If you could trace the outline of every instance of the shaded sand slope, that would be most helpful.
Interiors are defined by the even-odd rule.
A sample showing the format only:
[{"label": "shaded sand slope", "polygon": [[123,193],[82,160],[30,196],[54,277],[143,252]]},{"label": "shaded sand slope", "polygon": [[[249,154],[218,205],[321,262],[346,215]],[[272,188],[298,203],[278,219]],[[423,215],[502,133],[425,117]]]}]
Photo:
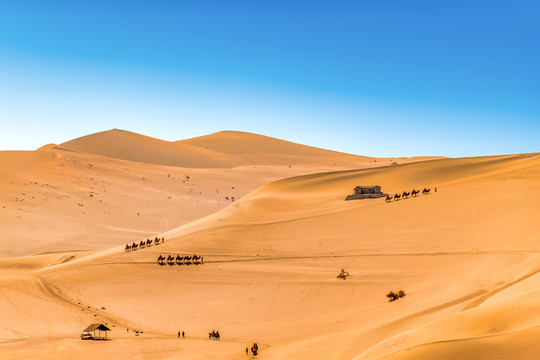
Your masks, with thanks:
[{"label": "shaded sand slope", "polygon": [[[221,211],[159,235],[166,238],[165,244],[129,252],[116,247],[30,273],[3,277],[0,313],[5,319],[1,326],[0,355],[18,359],[55,349],[43,358],[82,358],[88,349],[101,358],[140,358],[232,359],[245,358],[244,347],[257,340],[262,349],[259,359],[381,359],[389,356],[398,359],[430,359],[441,353],[447,358],[464,358],[470,354],[480,359],[493,359],[492,346],[505,358],[510,358],[518,343],[523,357],[536,355],[536,327],[540,322],[538,306],[540,249],[540,230],[537,220],[540,204],[532,199],[540,198],[540,156],[536,154],[476,158],[435,160],[401,166],[300,176],[274,182],[257,189]],[[342,201],[354,186],[378,184],[388,193],[437,186],[438,192],[387,204],[383,199]],[[74,340],[82,328],[97,320],[116,325],[111,335],[115,339],[102,345]],[[204,265],[157,265],[156,260],[160,254],[194,254],[204,255]],[[388,304],[385,293],[405,289],[407,297]],[[220,343],[207,340],[207,332],[216,328],[223,334]],[[352,275],[345,281],[335,278],[342,267]],[[34,304],[38,296],[45,298],[37,315]],[[189,338],[177,341],[176,331],[185,330]],[[144,334],[136,337],[125,329],[144,329]]]}]

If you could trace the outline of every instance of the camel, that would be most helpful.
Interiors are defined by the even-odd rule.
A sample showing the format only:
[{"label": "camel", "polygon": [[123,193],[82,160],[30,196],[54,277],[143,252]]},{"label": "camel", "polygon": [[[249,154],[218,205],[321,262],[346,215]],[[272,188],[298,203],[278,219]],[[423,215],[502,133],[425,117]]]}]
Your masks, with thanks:
[{"label": "camel", "polygon": [[153,240],[147,239],[146,244],[148,246],[150,246],[151,245]]},{"label": "camel", "polygon": [[423,196],[424,195],[429,194],[430,190],[430,189],[423,188],[425,189],[422,191]]},{"label": "camel", "polygon": [[139,245],[140,248],[141,246],[141,248],[145,246],[146,245],[145,241],[141,241]]},{"label": "camel", "polygon": [[393,197],[392,197],[388,195],[387,195],[385,199],[386,202],[390,202],[391,201]]},{"label": "camel", "polygon": [[176,264],[178,265],[182,265],[182,261],[183,257],[178,254],[175,259]]},{"label": "camel", "polygon": [[409,196],[411,194],[408,192],[404,191],[402,194],[402,198],[405,198]]},{"label": "camel", "polygon": [[342,267],[340,274],[336,277],[339,278],[340,278],[344,280],[349,276],[350,276],[348,272],[344,271],[344,270]]},{"label": "camel", "polygon": [[173,256],[169,255],[167,258],[167,262],[174,262],[175,258]]},{"label": "camel", "polygon": [[254,343],[252,347],[251,346],[251,351],[254,356],[258,354],[258,348],[257,343]]},{"label": "camel", "polygon": [[220,336],[219,331],[214,331],[214,330],[210,333],[209,334],[209,339],[215,339],[219,340],[220,338]]},{"label": "camel", "polygon": [[131,249],[131,245],[130,244],[126,244],[125,249],[125,251],[129,251]]},{"label": "camel", "polygon": [[160,257],[159,255],[157,262],[158,260],[158,263],[162,265],[164,260],[165,260],[165,257],[160,254]]},{"label": "camel", "polygon": [[396,201],[400,199],[401,195],[397,194],[394,195],[394,200],[396,200]]},{"label": "camel", "polygon": [[187,262],[190,262],[192,258],[191,256],[184,256],[183,260]]},{"label": "camel", "polygon": [[417,190],[413,189],[412,192],[412,196],[415,197],[420,193],[420,190]]},{"label": "camel", "polygon": [[138,245],[135,241],[132,245],[132,249],[135,250],[137,249]]},{"label": "camel", "polygon": [[154,240],[155,245],[159,245],[160,241],[161,240],[156,237]]}]

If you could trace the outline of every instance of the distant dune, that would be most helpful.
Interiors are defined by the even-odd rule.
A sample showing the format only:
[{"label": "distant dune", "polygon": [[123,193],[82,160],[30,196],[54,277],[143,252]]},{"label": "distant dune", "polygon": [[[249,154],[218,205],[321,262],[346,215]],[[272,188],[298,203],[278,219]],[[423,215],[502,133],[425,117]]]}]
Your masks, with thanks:
[{"label": "distant dune", "polygon": [[147,163],[171,166],[194,168],[229,168],[250,165],[330,166],[347,167],[363,166],[364,163],[378,159],[353,155],[311,147],[269,137],[243,132],[225,131],[191,139],[172,142],[157,139],[122,130],[114,129],[78,138],[61,144],[64,148],[83,152],[121,159]]},{"label": "distant dune", "polygon": [[[399,166],[390,166],[390,161],[341,154],[244,133],[228,132],[172,143],[115,130],[30,152],[3,152],[0,158],[0,185],[7,190],[0,195],[3,254],[20,256],[0,258],[0,358],[84,359],[91,355],[106,359],[244,359],[246,348],[257,342],[261,350],[256,359],[405,360],[452,359],[535,359],[540,353],[538,342],[540,315],[540,229],[537,219],[540,209],[540,153],[453,159],[398,159]],[[357,185],[379,185],[391,195],[427,188],[429,194],[386,202],[384,198],[344,201]],[[176,159],[181,151],[209,166],[208,154],[222,154],[234,168],[192,168],[154,163],[161,153]],[[80,341],[78,335],[85,327],[94,322],[107,323],[112,329],[109,342]],[[158,256],[194,255],[204,256],[204,263],[157,263]],[[164,236],[165,243],[125,252],[123,244]],[[407,295],[392,303],[387,300],[386,293],[403,289]],[[144,154],[129,150],[133,142],[153,153],[143,161]],[[208,331],[220,330],[221,341],[208,340]],[[351,275],[345,280],[337,278],[342,268]],[[348,156],[361,166],[346,167]],[[328,162],[333,156],[343,161],[340,166]],[[254,165],[253,160],[261,157],[267,165]],[[177,339],[177,331],[186,331],[185,339]],[[289,168],[290,155],[298,161]],[[106,143],[115,140],[118,148]]]}]

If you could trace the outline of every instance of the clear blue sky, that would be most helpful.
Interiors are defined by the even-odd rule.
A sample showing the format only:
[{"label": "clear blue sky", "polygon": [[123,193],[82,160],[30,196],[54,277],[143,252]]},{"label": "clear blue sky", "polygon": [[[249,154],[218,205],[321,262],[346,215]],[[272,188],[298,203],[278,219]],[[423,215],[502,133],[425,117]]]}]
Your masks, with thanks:
[{"label": "clear blue sky", "polygon": [[425,155],[467,156],[540,151],[540,2],[534,1],[219,1],[121,1],[21,0],[0,2],[0,150],[33,149],[48,143],[57,143],[115,127],[167,140],[177,140],[224,130],[247,131],[334,150],[373,156],[402,156]]}]

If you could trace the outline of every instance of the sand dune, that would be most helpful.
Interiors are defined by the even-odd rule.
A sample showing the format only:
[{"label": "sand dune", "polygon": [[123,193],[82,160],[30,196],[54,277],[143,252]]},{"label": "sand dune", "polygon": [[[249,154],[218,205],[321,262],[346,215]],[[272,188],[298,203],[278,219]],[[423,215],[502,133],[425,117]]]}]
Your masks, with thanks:
[{"label": "sand dune", "polygon": [[[334,171],[330,168],[306,175],[308,171],[287,174],[288,166],[268,167],[255,190],[255,181],[245,181],[243,198],[203,214],[178,227],[170,226],[148,229],[166,240],[164,244],[127,252],[120,246],[87,253],[65,252],[1,260],[0,356],[20,360],[40,354],[45,359],[76,359],[86,357],[89,351],[102,358],[171,359],[246,359],[245,347],[259,342],[261,359],[452,359],[533,358],[537,356],[538,317],[540,236],[537,220],[540,194],[540,154],[526,154],[477,158],[441,159],[384,167]],[[28,155],[47,168],[52,160],[90,157],[104,162],[93,166],[110,179],[139,189],[128,194],[154,192],[167,185],[169,170],[179,179],[186,169],[138,163],[136,177],[119,171],[132,162],[78,152],[74,153],[52,147]],[[383,199],[343,201],[356,185],[377,185],[390,194],[431,187],[431,194],[388,203]],[[115,325],[109,342],[84,342],[77,339],[78,333],[89,323],[97,321]],[[157,265],[158,255],[194,254],[204,255],[204,265]],[[220,141],[201,138],[183,144],[225,154]],[[260,170],[249,172],[247,167],[231,169],[223,183],[239,176],[256,177]],[[226,177],[220,171],[200,169],[195,178]],[[384,294],[403,289],[407,296],[389,304]],[[207,332],[217,328],[223,336],[219,342],[208,340]],[[126,233],[124,240],[139,241],[151,234]],[[335,278],[342,267],[351,274],[347,281]],[[138,202],[117,197],[127,210]],[[126,229],[137,229],[139,220],[126,221]],[[23,165],[13,173],[22,178],[28,176]],[[186,330],[186,339],[175,339],[178,330]],[[142,175],[156,183],[140,186]],[[231,156],[243,150],[230,148]],[[132,329],[145,330],[137,337]],[[238,134],[223,133],[225,139]],[[17,160],[22,154],[8,154]]]},{"label": "sand dune", "polygon": [[[353,155],[326,150],[250,133],[231,131],[225,131],[190,139],[172,142],[165,141],[122,130],[115,129],[85,136],[61,144],[64,148],[103,156],[146,163],[191,168],[228,168],[252,165],[279,165],[329,167],[336,169],[365,167],[365,163],[371,163],[375,166],[377,162],[387,165],[396,159],[380,159],[369,157]],[[398,159],[400,163],[412,161],[425,160],[424,158]]]},{"label": "sand dune", "polygon": [[[274,180],[296,175],[331,170],[382,166],[386,158],[377,163],[367,158],[318,149],[252,134],[229,132],[196,139],[193,145],[180,142],[172,143],[121,130],[112,130],[73,140],[62,145],[48,144],[35,151],[0,151],[0,184],[3,190],[0,194],[0,209],[3,215],[0,219],[0,237],[12,239],[0,246],[0,256],[17,256],[46,251],[58,251],[68,249],[103,249],[123,243],[133,238],[171,229],[222,209],[257,187]],[[200,144],[202,140],[219,142],[220,148],[210,151]],[[235,154],[240,149],[235,144],[244,142],[245,153]],[[419,160],[414,158],[398,160],[403,163]],[[262,147],[257,153],[254,148],[256,143]],[[227,152],[226,145],[237,150]],[[246,166],[229,168],[241,164]]]}]

